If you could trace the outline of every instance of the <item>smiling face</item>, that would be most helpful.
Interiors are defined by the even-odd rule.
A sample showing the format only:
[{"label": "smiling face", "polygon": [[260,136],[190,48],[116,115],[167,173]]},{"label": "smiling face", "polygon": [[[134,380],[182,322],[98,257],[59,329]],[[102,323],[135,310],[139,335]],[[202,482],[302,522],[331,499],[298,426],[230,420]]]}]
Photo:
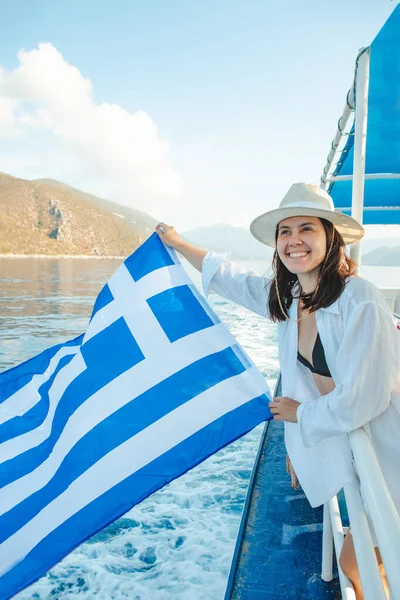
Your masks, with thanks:
[{"label": "smiling face", "polygon": [[278,226],[277,249],[279,257],[288,270],[292,273],[297,274],[301,274],[310,273],[316,270],[324,260],[326,252],[326,236],[325,229],[320,219],[313,217],[308,217],[301,216],[287,218],[280,222]]}]

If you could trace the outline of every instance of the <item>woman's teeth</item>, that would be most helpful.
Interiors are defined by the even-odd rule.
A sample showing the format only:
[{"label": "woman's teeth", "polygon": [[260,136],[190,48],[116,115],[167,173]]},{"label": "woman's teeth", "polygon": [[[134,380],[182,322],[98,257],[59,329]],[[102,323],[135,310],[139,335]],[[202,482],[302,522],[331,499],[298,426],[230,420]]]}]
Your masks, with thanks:
[{"label": "woman's teeth", "polygon": [[298,258],[302,257],[307,256],[308,252],[296,252],[292,253],[289,253],[289,257],[294,258]]}]

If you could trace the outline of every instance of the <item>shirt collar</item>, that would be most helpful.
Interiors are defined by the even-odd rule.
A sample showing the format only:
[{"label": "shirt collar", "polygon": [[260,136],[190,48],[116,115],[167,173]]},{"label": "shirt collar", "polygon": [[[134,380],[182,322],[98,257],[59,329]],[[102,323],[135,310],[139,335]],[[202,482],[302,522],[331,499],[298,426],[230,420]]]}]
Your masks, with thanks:
[{"label": "shirt collar", "polygon": [[334,301],[331,305],[325,308],[322,308],[319,310],[324,311],[329,312],[329,313],[338,315],[340,314],[339,307],[339,297],[338,299]]},{"label": "shirt collar", "polygon": [[[329,313],[338,315],[340,314],[339,307],[339,298],[338,298],[329,306],[328,307],[319,309],[319,310],[328,312]],[[291,306],[289,310],[289,315],[291,318],[295,318],[297,314],[297,299],[293,301]],[[293,288],[293,291],[296,295],[299,291],[299,287],[298,282],[296,282]]]}]

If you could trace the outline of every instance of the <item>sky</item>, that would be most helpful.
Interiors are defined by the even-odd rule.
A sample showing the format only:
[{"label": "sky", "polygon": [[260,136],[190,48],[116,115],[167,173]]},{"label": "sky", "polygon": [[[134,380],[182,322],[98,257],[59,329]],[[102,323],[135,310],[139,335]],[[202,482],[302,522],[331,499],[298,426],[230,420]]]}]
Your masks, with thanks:
[{"label": "sky", "polygon": [[[287,0],[283,2],[268,0],[84,0],[0,0],[2,27],[0,39],[0,171],[25,179],[54,178],[83,190],[144,211],[182,231],[219,222],[245,227],[259,214],[277,206],[291,184],[297,181],[318,182],[353,78],[355,59],[359,48],[369,45],[397,3],[386,0]],[[370,236],[399,235],[400,227],[369,228]]]}]

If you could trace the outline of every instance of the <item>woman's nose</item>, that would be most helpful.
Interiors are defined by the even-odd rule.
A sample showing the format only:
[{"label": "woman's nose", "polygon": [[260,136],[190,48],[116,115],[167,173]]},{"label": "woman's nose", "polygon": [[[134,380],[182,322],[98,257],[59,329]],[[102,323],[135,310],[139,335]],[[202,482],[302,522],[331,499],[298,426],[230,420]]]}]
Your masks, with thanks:
[{"label": "woman's nose", "polygon": [[293,233],[290,238],[289,243],[289,245],[293,246],[300,245],[303,243],[299,235],[295,233]]}]

